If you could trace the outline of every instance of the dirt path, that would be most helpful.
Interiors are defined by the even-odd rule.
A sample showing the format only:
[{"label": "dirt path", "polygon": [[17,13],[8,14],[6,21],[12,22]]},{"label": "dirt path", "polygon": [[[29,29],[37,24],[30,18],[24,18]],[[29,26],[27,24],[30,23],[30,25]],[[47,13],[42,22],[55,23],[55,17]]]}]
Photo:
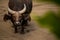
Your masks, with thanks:
[{"label": "dirt path", "polygon": [[[5,0],[7,1],[1,1],[0,4],[0,40],[56,40],[56,38],[53,34],[48,31],[48,29],[41,28],[32,20],[30,24],[30,26],[27,26],[29,27],[25,30],[29,30],[31,31],[27,33],[27,32],[24,34],[23,35],[19,33],[15,34],[13,31],[15,30],[11,27],[11,23],[8,21],[9,22],[4,22],[3,20],[3,16],[6,12],[7,14],[7,2],[9,1]],[[41,13],[39,12],[43,13],[41,11],[42,10],[40,9],[44,10],[46,9],[41,9],[43,8],[39,9],[40,7],[46,8],[44,6],[47,6],[45,5],[43,6],[40,6],[34,7],[32,12]],[[36,5],[35,3],[34,5]],[[39,11],[37,10],[41,10]],[[43,12],[44,12],[45,11],[43,11]]]},{"label": "dirt path", "polygon": [[43,2],[38,3],[34,2],[33,4],[34,6],[33,7],[33,11],[32,12],[37,15],[40,16],[44,15],[45,13],[46,12],[51,10],[55,12],[56,14],[58,12],[58,8],[57,5],[51,3],[45,2],[41,3]]}]

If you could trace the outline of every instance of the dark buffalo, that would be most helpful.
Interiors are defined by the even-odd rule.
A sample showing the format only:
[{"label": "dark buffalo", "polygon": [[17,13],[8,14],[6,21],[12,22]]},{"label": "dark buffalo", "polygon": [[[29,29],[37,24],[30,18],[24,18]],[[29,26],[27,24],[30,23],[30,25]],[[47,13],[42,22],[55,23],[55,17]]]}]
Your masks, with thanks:
[{"label": "dark buffalo", "polygon": [[29,20],[30,21],[31,21],[30,12],[31,14],[32,6],[32,0],[9,0],[8,5],[8,13],[4,15],[4,21],[8,20],[12,20],[11,21],[13,24],[15,29],[15,33],[19,32],[17,30],[17,26],[21,26],[21,31],[24,32],[24,25],[27,25]]}]

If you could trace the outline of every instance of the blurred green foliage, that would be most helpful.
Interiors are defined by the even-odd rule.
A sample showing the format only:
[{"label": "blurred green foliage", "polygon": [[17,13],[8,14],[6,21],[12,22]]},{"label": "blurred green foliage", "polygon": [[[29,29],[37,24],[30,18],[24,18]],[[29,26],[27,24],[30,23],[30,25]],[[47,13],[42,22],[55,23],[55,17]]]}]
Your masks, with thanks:
[{"label": "blurred green foliage", "polygon": [[[35,17],[36,19],[35,20],[41,25],[45,26],[45,28],[49,28],[51,31],[52,32],[59,38],[60,38],[60,17],[56,15],[55,14],[53,11],[48,11],[48,13],[47,11],[45,15],[41,17],[37,16]],[[47,27],[47,25],[48,25],[48,26]]]},{"label": "blurred green foliage", "polygon": [[46,12],[46,14],[41,17],[39,16],[35,16],[35,19],[38,23],[39,24],[46,28],[50,29],[50,31],[54,33],[59,39],[60,37],[60,0],[36,0],[34,1],[43,2],[50,2],[54,3],[58,5],[58,11],[57,16],[55,12],[51,11]]},{"label": "blurred green foliage", "polygon": [[43,2],[52,2],[58,4],[60,7],[60,0],[35,0],[40,2],[42,1]]}]

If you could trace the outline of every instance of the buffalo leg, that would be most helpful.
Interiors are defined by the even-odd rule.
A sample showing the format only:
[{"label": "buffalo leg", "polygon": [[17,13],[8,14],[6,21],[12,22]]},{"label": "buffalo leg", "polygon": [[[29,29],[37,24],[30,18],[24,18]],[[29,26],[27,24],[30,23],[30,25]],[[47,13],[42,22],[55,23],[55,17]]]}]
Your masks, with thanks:
[{"label": "buffalo leg", "polygon": [[24,34],[24,26],[22,26],[21,29],[21,33]]},{"label": "buffalo leg", "polygon": [[24,34],[24,21],[22,21],[21,26],[21,33]]},{"label": "buffalo leg", "polygon": [[25,21],[25,26],[28,26],[28,20]]},{"label": "buffalo leg", "polygon": [[19,32],[17,30],[17,26],[13,27],[15,28],[15,33]]}]

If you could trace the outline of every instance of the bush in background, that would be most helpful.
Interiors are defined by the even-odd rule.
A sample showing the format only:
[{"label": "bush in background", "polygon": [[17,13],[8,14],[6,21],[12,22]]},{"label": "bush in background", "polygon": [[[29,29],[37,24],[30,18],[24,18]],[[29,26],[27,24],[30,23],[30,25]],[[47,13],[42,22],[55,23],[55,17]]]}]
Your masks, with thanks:
[{"label": "bush in background", "polygon": [[47,11],[45,15],[41,17],[37,16],[35,17],[36,19],[35,20],[41,25],[46,28],[50,29],[50,31],[54,33],[59,39],[60,37],[60,17],[56,15],[55,14],[53,11],[48,11],[48,13]]},{"label": "bush in background", "polygon": [[58,5],[60,5],[60,0],[36,0],[34,1],[43,2],[52,2]]}]

